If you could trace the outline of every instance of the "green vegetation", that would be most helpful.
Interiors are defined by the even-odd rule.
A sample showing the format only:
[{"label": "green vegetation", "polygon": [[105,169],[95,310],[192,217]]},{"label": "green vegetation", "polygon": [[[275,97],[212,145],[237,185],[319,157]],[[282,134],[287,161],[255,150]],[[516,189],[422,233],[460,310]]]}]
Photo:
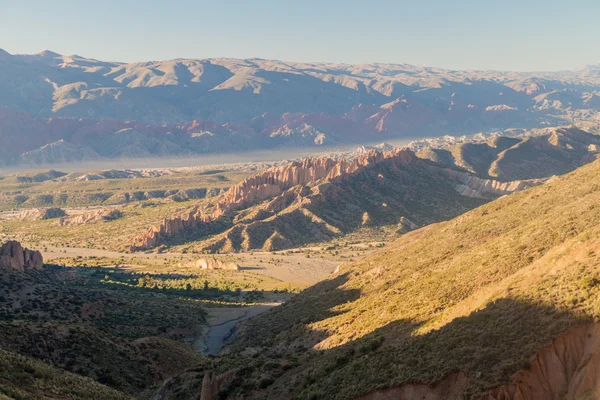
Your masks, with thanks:
[{"label": "green vegetation", "polygon": [[56,368],[50,366],[32,358],[5,351],[0,348],[0,399],[34,399],[39,400],[63,398],[71,398],[104,400],[112,399],[117,400],[133,398],[101,384],[91,379]]},{"label": "green vegetation", "polygon": [[[36,372],[39,368],[29,368],[29,375],[23,373],[15,362],[11,360],[6,380],[0,379],[0,390],[15,398],[30,398],[16,389],[26,389],[25,381],[41,387],[47,383],[35,381],[41,376],[55,379],[51,365],[66,371],[87,377],[120,391],[112,393],[108,388],[97,393],[108,393],[105,398],[125,398],[129,395],[139,396],[143,391],[192,367],[201,368],[206,362],[205,358],[197,354],[188,344],[202,336],[206,325],[206,307],[224,307],[229,308],[265,300],[266,293],[277,293],[278,298],[297,289],[276,279],[246,271],[201,270],[182,257],[178,259],[166,258],[163,264],[152,263],[131,265],[124,263],[124,258],[90,257],[63,258],[54,260],[64,266],[47,264],[43,271],[20,272],[0,267],[0,350],[34,360],[51,372]],[[57,393],[69,389],[70,382],[53,380],[58,384]],[[87,398],[83,392],[73,391],[73,398]],[[84,379],[80,391],[87,390]]]},{"label": "green vegetation", "polygon": [[76,268],[63,268],[47,266],[44,271],[24,273],[5,269],[1,269],[0,292],[0,348],[36,358],[71,372],[86,376],[133,395],[152,384],[157,377],[165,378],[199,362],[200,358],[190,347],[173,341],[188,339],[197,335],[205,321],[204,304],[181,296],[177,293],[166,293],[149,290],[115,290],[109,285],[103,286]]},{"label": "green vegetation", "polygon": [[76,258],[59,258],[51,261],[58,265],[67,265],[80,268],[72,268],[60,269],[67,271],[76,271],[77,276],[85,282],[86,287],[95,287],[114,290],[137,291],[141,293],[147,293],[151,292],[197,299],[212,299],[220,301],[244,301],[246,296],[256,297],[258,293],[267,292],[278,292],[282,293],[299,291],[300,287],[266,275],[259,274],[244,270],[206,270],[195,266],[193,261],[187,258],[165,258],[163,263],[159,264],[139,262],[134,265],[129,265],[124,258],[114,259],[103,257],[78,257]]}]

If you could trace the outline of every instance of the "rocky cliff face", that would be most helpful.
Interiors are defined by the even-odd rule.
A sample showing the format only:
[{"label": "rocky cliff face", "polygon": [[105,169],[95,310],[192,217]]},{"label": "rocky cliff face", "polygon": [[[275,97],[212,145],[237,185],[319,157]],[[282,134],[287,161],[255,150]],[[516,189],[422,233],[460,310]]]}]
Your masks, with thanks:
[{"label": "rocky cliff face", "polygon": [[84,214],[68,217],[62,218],[57,222],[61,226],[77,225],[93,223],[102,221],[107,222],[113,221],[119,219],[123,217],[123,212],[117,209],[103,209]]},{"label": "rocky cliff face", "polygon": [[232,187],[220,196],[215,209],[210,215],[206,215],[200,210],[194,211],[185,216],[178,216],[171,219],[165,219],[160,226],[152,228],[133,240],[132,251],[154,247],[163,239],[168,236],[177,234],[186,229],[192,229],[203,223],[208,223],[234,210],[249,206],[262,201],[279,197],[283,195],[285,191],[295,186],[304,185],[322,180],[330,182],[338,182],[362,169],[373,165],[385,159],[392,159],[397,163],[408,163],[416,159],[414,154],[407,150],[398,149],[385,153],[372,150],[351,161],[343,159],[338,161],[328,158],[310,158],[299,161],[295,161],[283,166],[273,168],[245,179],[240,183]]},{"label": "rocky cliff face", "polygon": [[386,159],[398,165],[410,163],[416,161],[414,154],[408,150],[399,148],[388,152],[380,152],[372,150],[350,161],[345,159],[335,160],[328,158],[310,158],[300,161],[296,161],[284,166],[271,169],[260,174],[247,178],[239,184],[232,187],[223,195],[219,205],[221,209],[226,210],[250,204],[278,196],[291,187],[316,182],[322,179],[332,183],[338,183],[349,177]]},{"label": "rocky cliff face", "polygon": [[0,267],[7,267],[12,268],[18,271],[39,270],[43,268],[43,258],[40,252],[27,249],[22,247],[20,243],[15,241],[8,241],[0,247]]},{"label": "rocky cliff face", "polygon": [[[383,152],[371,150],[353,159],[309,158],[271,169],[247,178],[221,195],[212,208],[194,210],[187,215],[164,220],[160,226],[152,228],[134,239],[131,247],[132,251],[151,248],[175,235],[195,230],[204,234],[196,236],[197,240],[215,236],[206,249],[234,251],[258,248],[277,250],[306,242],[310,236],[313,241],[326,240],[364,224],[354,225],[354,215],[367,213],[370,226],[399,223],[401,216],[422,225],[453,216],[459,211],[464,211],[482,203],[463,199],[467,197],[486,200],[527,188],[540,182],[515,182],[505,183],[479,178],[467,173],[432,165],[420,159],[409,149],[399,149]],[[415,211],[423,206],[417,197],[433,199],[432,203],[447,202],[443,207],[446,211],[435,209]],[[290,229],[295,224],[297,229]]]}]

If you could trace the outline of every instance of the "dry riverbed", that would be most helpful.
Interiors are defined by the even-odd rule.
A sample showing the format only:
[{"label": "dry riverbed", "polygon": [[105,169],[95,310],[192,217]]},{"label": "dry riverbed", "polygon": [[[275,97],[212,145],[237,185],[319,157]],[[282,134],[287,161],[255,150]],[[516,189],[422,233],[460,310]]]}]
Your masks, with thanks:
[{"label": "dry riverbed", "polygon": [[245,320],[260,314],[282,304],[281,300],[240,307],[222,307],[206,308],[208,315],[207,320],[208,324],[194,339],[192,343],[192,347],[201,354],[208,355],[218,355],[223,348],[227,343],[235,334],[238,324]]}]

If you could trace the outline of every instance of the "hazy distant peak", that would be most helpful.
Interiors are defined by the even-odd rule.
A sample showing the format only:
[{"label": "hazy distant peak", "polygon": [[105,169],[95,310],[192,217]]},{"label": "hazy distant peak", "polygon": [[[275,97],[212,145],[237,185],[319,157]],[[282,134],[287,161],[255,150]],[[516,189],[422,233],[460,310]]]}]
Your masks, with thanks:
[{"label": "hazy distant peak", "polygon": [[58,57],[62,57],[63,56],[55,52],[48,50],[44,50],[34,55],[36,56],[50,59]]},{"label": "hazy distant peak", "polygon": [[0,60],[4,59],[8,59],[8,58],[12,57],[12,55],[6,51],[0,48]]}]

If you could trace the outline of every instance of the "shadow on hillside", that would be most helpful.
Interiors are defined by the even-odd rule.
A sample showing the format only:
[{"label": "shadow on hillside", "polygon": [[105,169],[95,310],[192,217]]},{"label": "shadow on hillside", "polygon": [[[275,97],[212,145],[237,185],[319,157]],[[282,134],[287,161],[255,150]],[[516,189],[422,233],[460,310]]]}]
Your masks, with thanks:
[{"label": "shadow on hillside", "polygon": [[[306,392],[323,393],[325,397],[355,398],[373,390],[409,382],[414,383],[432,384],[455,372],[464,372],[467,376],[471,386],[475,392],[499,386],[507,382],[512,374],[521,369],[530,367],[530,359],[537,351],[574,327],[592,321],[578,314],[543,305],[533,304],[521,299],[505,298],[489,304],[483,309],[453,320],[438,329],[422,334],[418,331],[423,325],[403,320],[393,321],[369,334],[344,345],[325,351],[310,364],[312,369],[310,375],[304,375]],[[304,334],[310,336],[316,334],[304,325]],[[317,332],[322,337],[328,336],[323,332]],[[296,393],[303,390],[296,387]],[[306,384],[314,380],[314,385]],[[297,373],[307,374],[305,370]]]},{"label": "shadow on hillside", "polygon": [[[360,289],[345,289],[341,287],[349,280],[348,274],[343,274],[330,279],[322,281],[303,291],[284,304],[256,317],[250,319],[241,326],[233,345],[241,341],[250,346],[255,345],[260,346],[267,345],[269,340],[281,333],[291,332],[294,336],[305,333],[309,324],[344,313],[344,311],[333,309],[344,304],[353,302],[360,297]],[[316,332],[318,337],[312,335],[311,341],[318,342],[324,334]],[[298,305],[309,303],[308,307],[298,307]],[[328,296],[319,296],[322,292],[327,292]],[[300,347],[308,346],[310,344],[306,343]]]},{"label": "shadow on hillside", "polygon": [[230,301],[260,302],[269,295],[282,292],[242,289],[232,284],[230,279],[226,277],[217,280],[205,276],[189,274],[151,273],[140,273],[128,270],[110,269],[99,267],[64,267],[53,265],[47,265],[45,272],[46,277],[53,280],[58,280],[71,286],[89,289],[126,291],[130,293],[147,294],[157,294],[196,299],[218,299]]}]

